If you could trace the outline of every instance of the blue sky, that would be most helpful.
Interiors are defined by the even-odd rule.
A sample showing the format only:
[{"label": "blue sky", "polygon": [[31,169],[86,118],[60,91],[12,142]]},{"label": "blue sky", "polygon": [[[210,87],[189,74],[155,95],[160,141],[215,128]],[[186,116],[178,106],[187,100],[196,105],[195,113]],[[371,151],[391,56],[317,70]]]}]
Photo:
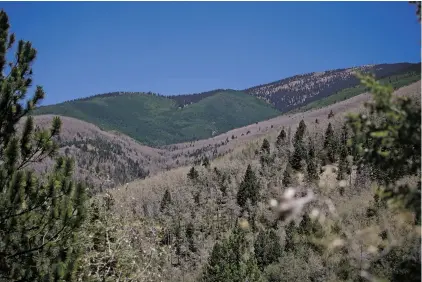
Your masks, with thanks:
[{"label": "blue sky", "polygon": [[34,82],[44,86],[47,93],[44,105],[111,91],[152,91],[167,95],[192,93],[221,88],[243,89],[252,86],[273,81],[296,74],[368,64],[402,62],[419,62],[421,54],[420,25],[417,21],[414,6],[404,2],[227,2],[23,2],[7,3],[3,2],[2,6],[9,15],[12,28],[18,39],[30,40],[38,51],[38,59],[34,66]]}]

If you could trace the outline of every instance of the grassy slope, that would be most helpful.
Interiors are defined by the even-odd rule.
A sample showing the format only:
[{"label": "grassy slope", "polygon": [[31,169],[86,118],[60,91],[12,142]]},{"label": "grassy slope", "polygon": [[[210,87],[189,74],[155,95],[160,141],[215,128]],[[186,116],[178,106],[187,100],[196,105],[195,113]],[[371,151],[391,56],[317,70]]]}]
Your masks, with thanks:
[{"label": "grassy slope", "polygon": [[177,107],[176,102],[163,97],[143,94],[132,94],[104,97],[99,96],[88,100],[67,102],[56,105],[42,107],[36,110],[34,114],[53,114],[74,117],[95,124],[105,130],[116,130],[128,135],[148,145],[162,145],[211,137],[213,133],[218,134],[239,127],[276,116],[280,113],[264,102],[243,92],[229,91],[223,91],[208,97],[198,102],[182,108]]},{"label": "grassy slope", "polygon": [[[304,106],[294,110],[289,113],[308,111],[308,110],[321,108],[330,105],[340,102],[366,92],[366,89],[362,85],[358,85],[358,86],[345,89],[325,98],[312,102]],[[421,75],[420,71],[418,72],[409,72],[401,74],[390,76],[379,80],[384,84],[388,84],[392,85],[394,89],[397,89],[411,84],[421,79]]]}]

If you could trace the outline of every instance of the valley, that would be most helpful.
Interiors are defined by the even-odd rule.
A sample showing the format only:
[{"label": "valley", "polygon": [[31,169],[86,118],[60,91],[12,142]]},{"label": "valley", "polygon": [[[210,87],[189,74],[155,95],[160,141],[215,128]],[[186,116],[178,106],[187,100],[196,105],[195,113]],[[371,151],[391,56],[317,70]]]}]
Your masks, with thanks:
[{"label": "valley", "polygon": [[[306,123],[315,125],[316,119],[321,126],[325,126],[328,122],[328,114],[332,111],[335,115],[332,120],[342,119],[346,113],[356,111],[363,107],[364,102],[369,101],[370,97],[369,93],[363,93],[345,100],[320,108],[294,113],[282,115],[263,121],[258,122],[234,129],[210,138],[189,142],[178,143],[156,148],[143,145],[130,137],[115,131],[105,131],[94,125],[77,119],[62,116],[63,128],[59,141],[61,154],[76,157],[76,170],[75,175],[77,179],[84,180],[95,190],[103,190],[113,188],[136,179],[154,175],[160,172],[184,166],[201,163],[204,157],[211,160],[222,157],[240,147],[252,142],[261,140],[265,136],[270,135],[274,138],[283,127],[287,131],[290,126],[292,133],[302,118]],[[418,97],[421,84],[420,80],[398,89],[395,94],[413,97]],[[49,126],[54,115],[41,115],[36,117],[36,121],[42,126]],[[43,171],[52,164],[48,161],[34,166],[37,171]]]},{"label": "valley", "polygon": [[[313,106],[308,106],[338,95],[343,99],[363,93],[364,89],[354,88],[359,84],[354,73],[361,72],[370,73],[381,79],[396,82],[397,86],[404,86],[416,81],[420,75],[420,63],[414,64],[406,63],[366,66],[299,75],[263,85],[257,86],[241,91],[236,90],[220,89],[202,93],[187,95],[165,96],[153,93],[133,92],[117,92],[98,95],[57,104],[39,107],[34,111],[34,115],[48,114],[73,117],[94,124],[104,130],[108,131],[112,130],[120,132],[129,136],[145,145],[157,147],[184,142],[191,142],[212,137],[240,127],[267,120],[285,113],[303,107],[305,110]],[[320,105],[328,105],[337,101],[335,100]],[[350,93],[343,96],[343,92]]]}]

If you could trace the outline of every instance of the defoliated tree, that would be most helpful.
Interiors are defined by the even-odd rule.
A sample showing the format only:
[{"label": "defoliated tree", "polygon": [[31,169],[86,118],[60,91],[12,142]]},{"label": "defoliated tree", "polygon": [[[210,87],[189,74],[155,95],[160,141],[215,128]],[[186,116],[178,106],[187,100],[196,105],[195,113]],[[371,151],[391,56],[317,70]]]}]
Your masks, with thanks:
[{"label": "defoliated tree", "polygon": [[[41,130],[35,126],[33,117],[29,116],[31,111],[44,97],[44,92],[41,86],[36,87],[34,96],[25,102],[28,89],[32,84],[32,65],[37,53],[30,42],[19,40],[13,62],[7,62],[8,54],[15,42],[15,35],[9,33],[9,22],[7,14],[2,10],[0,14],[0,178],[0,281],[73,281],[81,251],[78,242],[78,232],[86,217],[86,193],[84,185],[72,181],[73,161],[65,157],[58,157],[55,165],[50,173],[40,178],[28,168],[29,165],[57,155],[58,144],[54,141],[60,132],[61,122],[59,118],[54,118],[50,129]],[[22,121],[22,131],[18,133],[17,126]]]}]

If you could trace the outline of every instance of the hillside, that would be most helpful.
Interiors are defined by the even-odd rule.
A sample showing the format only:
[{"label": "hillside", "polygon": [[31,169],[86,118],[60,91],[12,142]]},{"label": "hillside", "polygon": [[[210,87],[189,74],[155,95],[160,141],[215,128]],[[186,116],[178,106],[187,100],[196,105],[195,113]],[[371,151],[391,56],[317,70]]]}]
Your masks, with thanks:
[{"label": "hillside", "polygon": [[[73,157],[76,161],[75,178],[86,181],[90,186],[94,190],[111,188],[135,179],[143,178],[165,169],[166,165],[165,152],[161,150],[142,145],[131,138],[120,133],[103,131],[95,125],[74,118],[66,117],[61,117],[62,125],[62,129],[58,141],[61,154]],[[53,116],[51,115],[35,116],[36,123],[41,127],[50,127]],[[43,173],[46,169],[52,165],[52,161],[48,159],[42,163],[37,163],[33,165],[36,171]]]},{"label": "hillside", "polygon": [[117,131],[127,135],[146,145],[153,146],[160,146],[189,141],[204,139],[244,126],[269,119],[278,115],[282,112],[294,110],[304,110],[325,105],[351,97],[366,91],[362,87],[356,86],[358,82],[353,71],[369,72],[374,74],[379,78],[396,81],[399,77],[398,87],[417,81],[420,77],[420,64],[398,63],[400,64],[384,64],[298,75],[275,82],[250,88],[243,91],[238,91],[227,89],[219,89],[201,93],[185,95],[164,96],[153,93],[119,92],[107,93],[70,101],[54,105],[44,106],[35,110],[34,114],[39,115],[49,114],[73,117],[96,125],[106,131]]},{"label": "hillside", "polygon": [[[290,112],[295,112],[306,111],[311,109],[324,107],[353,97],[363,93],[367,90],[361,85],[357,85],[357,86],[341,90],[330,96],[317,100],[299,108],[297,108]],[[410,84],[420,80],[421,78],[421,71],[419,67],[418,69],[406,71],[406,72],[393,75],[380,79],[380,83],[384,85],[387,84],[391,85],[394,89],[398,89],[402,87]]]},{"label": "hillside", "polygon": [[49,114],[73,117],[82,120],[92,123],[105,130],[115,130],[125,134],[145,144],[156,146],[207,138],[220,133],[276,116],[279,112],[263,101],[239,91],[225,90],[211,93],[195,103],[189,105],[181,100],[174,100],[161,96],[142,93],[125,93],[98,95],[93,97],[61,103],[56,105],[40,107],[33,113],[38,115]]},{"label": "hillside", "polygon": [[[259,140],[264,136],[271,136],[274,140],[282,128],[294,130],[301,119],[305,120],[310,126],[317,125],[314,121],[318,120],[318,126],[326,126],[328,113],[332,110],[335,115],[334,120],[338,120],[347,112],[358,110],[370,97],[366,92],[351,98],[319,108],[310,109],[305,112],[278,116],[274,118],[237,128],[210,138],[200,140],[169,145],[159,149],[141,145],[135,140],[126,135],[115,132],[107,132],[92,124],[74,118],[62,117],[63,127],[59,142],[61,153],[76,157],[76,178],[88,181],[95,191],[102,187],[107,189],[147,176],[151,176],[163,171],[200,162],[205,155],[212,160],[222,157],[251,142]],[[419,81],[396,90],[396,95],[404,95],[414,97],[420,96],[421,82]],[[36,116],[36,122],[42,126],[49,126],[53,116],[49,115]],[[42,172],[51,163],[46,162],[35,166],[37,170]]]},{"label": "hillside", "polygon": [[[139,281],[245,281],[218,277],[221,272],[230,277],[232,267],[227,270],[226,265],[240,265],[228,255],[242,252],[256,259],[260,273],[265,279],[244,279],[248,281],[360,281],[361,261],[365,260],[365,270],[377,277],[392,278],[387,281],[420,281],[420,225],[413,226],[413,214],[397,214],[397,210],[389,209],[384,205],[380,205],[373,191],[377,184],[368,178],[369,170],[359,171],[353,162],[344,180],[338,180],[340,163],[325,163],[324,156],[326,149],[323,144],[328,121],[333,125],[336,140],[341,140],[343,120],[345,113],[363,110],[363,104],[371,99],[370,93],[364,93],[330,106],[288,116],[278,117],[264,123],[276,125],[260,135],[269,141],[270,161],[265,164],[265,152],[261,149],[262,139],[256,135],[242,144],[236,143],[234,151],[211,162],[210,167],[195,166],[197,176],[189,177],[191,167],[183,167],[161,173],[143,180],[136,181],[109,191],[104,198],[111,205],[110,212],[115,218],[110,220],[112,226],[117,225],[115,237],[131,239],[132,244],[127,247],[116,244],[103,255],[108,259],[110,251],[123,262],[129,249],[139,256],[137,276]],[[316,179],[309,181],[309,166],[289,173],[291,183],[287,183],[289,156],[288,150],[292,150],[291,140],[301,119],[306,123],[305,139],[306,149],[311,148],[310,139],[316,153]],[[259,201],[243,213],[239,198],[243,187],[251,187],[259,196]],[[419,81],[395,91],[396,96],[409,96],[420,104],[421,82]],[[276,146],[276,138],[279,131],[276,127],[291,127],[292,132],[282,146]],[[238,231],[237,226],[246,231],[245,248],[230,235]],[[287,212],[291,217],[281,217],[282,204],[291,203]],[[406,182],[414,184],[420,175],[405,175]],[[216,279],[200,280],[204,273]],[[308,195],[313,200],[309,203],[301,204]],[[336,117],[329,119],[328,114],[333,109]],[[357,260],[357,264],[345,264],[349,260]],[[412,274],[418,278],[405,279]],[[249,165],[253,176],[248,176]],[[249,130],[260,125],[250,125]],[[388,256],[383,255],[388,247]],[[293,191],[293,197],[286,196]],[[146,267],[149,272],[144,274]]]},{"label": "hillside", "polygon": [[282,112],[287,112],[313,102],[327,97],[345,89],[357,86],[359,82],[355,75],[355,71],[374,74],[378,79],[390,76],[414,72],[420,72],[421,67],[420,63],[416,64],[406,63],[399,63],[395,64],[386,64],[359,66],[360,67],[332,70],[298,75],[270,83],[249,88],[243,91],[260,98],[266,101]]}]

